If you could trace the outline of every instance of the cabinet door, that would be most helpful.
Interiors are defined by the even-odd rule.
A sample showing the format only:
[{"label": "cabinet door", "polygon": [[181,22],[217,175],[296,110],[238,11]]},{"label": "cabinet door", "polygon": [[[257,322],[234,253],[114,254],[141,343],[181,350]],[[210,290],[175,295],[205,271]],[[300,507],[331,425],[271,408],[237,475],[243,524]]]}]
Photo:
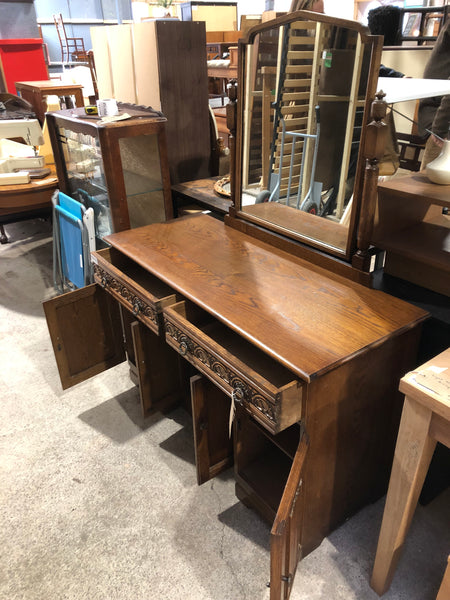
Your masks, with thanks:
[{"label": "cabinet door", "polygon": [[302,503],[300,499],[302,488],[302,472],[307,450],[307,436],[303,433],[298,446],[276,516],[271,531],[271,556],[270,579],[270,600],[287,600],[290,594],[298,562],[301,557],[301,549]]},{"label": "cabinet door", "polygon": [[182,377],[180,370],[180,360],[178,354],[166,344],[164,338],[161,338],[139,321],[135,320],[131,324],[135,363],[138,375],[140,399],[143,416],[147,416],[152,409],[167,410],[172,406],[178,403],[183,396]]},{"label": "cabinet door", "polygon": [[191,378],[191,394],[195,452],[198,484],[200,485],[212,478],[233,464],[233,448],[232,439],[229,434],[230,399],[217,386],[201,375],[196,375]]},{"label": "cabinet door", "polygon": [[43,303],[45,313],[63,389],[66,389],[91,377],[125,360],[121,322],[118,303],[96,283],[57,297]]}]

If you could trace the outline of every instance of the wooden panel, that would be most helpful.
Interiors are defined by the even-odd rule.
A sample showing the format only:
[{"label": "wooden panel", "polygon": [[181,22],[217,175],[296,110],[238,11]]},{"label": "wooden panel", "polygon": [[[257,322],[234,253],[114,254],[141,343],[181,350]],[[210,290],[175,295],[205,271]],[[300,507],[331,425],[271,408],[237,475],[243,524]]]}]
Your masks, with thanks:
[{"label": "wooden panel", "polygon": [[398,382],[403,375],[414,367],[421,328],[394,337],[311,383],[307,391],[305,428],[310,440],[304,474],[304,519],[301,544],[304,556],[316,548],[324,537],[363,507],[379,498],[386,492],[401,412],[403,396],[398,392]]},{"label": "wooden panel", "polygon": [[156,28],[159,69],[159,83],[161,99],[161,110],[168,119],[166,127],[171,184],[210,176],[209,165],[211,149],[209,127],[207,68],[205,57],[205,31],[204,22],[156,21]]},{"label": "wooden panel", "polygon": [[125,360],[125,353],[123,348],[122,331],[119,308],[116,302],[98,286],[94,284],[57,297],[43,303],[45,313],[63,389],[70,387]]},{"label": "wooden panel", "polygon": [[198,375],[191,378],[191,397],[197,476],[197,480],[199,485],[209,480],[233,464],[233,445],[228,426],[230,410],[230,399],[205,377]]},{"label": "wooden panel", "polygon": [[301,557],[301,535],[302,519],[301,504],[298,500],[302,490],[302,474],[307,452],[307,437],[302,435],[295,456],[271,532],[270,600],[287,599],[290,594],[298,562]]},{"label": "wooden panel", "polygon": [[157,110],[161,110],[161,95],[159,83],[159,77],[158,60],[155,21],[151,22],[135,23],[133,27],[134,63],[136,82],[136,93],[137,103],[143,105],[150,106]]},{"label": "wooden panel", "polygon": [[426,318],[427,313],[392,296],[363,287],[239,232],[206,215],[201,215],[118,233],[107,237],[107,241],[199,305],[305,380],[309,380],[347,360],[367,347],[378,344],[395,332],[410,328]]},{"label": "wooden panel", "polygon": [[142,412],[145,417],[154,409],[165,410],[177,403],[182,396],[181,385],[181,376],[179,368],[179,359],[176,353],[160,338],[139,322],[134,320],[131,326],[136,364],[139,380],[139,389]]},{"label": "wooden panel", "polygon": [[[109,48],[112,76],[112,81],[115,99],[121,102],[127,102],[136,103],[136,92],[133,57],[132,36],[131,25],[107,26],[107,37]],[[100,98],[105,97],[100,94]]]},{"label": "wooden panel", "polygon": [[99,96],[101,98],[115,98],[113,84],[110,55],[107,34],[107,27],[92,27],[90,31],[93,50],[95,58],[97,79],[97,84]]}]

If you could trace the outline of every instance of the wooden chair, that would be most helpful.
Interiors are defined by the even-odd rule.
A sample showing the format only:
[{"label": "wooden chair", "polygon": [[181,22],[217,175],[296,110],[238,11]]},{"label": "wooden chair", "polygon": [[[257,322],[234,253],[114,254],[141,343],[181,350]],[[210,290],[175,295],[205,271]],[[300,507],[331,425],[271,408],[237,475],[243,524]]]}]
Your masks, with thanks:
[{"label": "wooden chair", "polygon": [[94,96],[89,98],[89,102],[95,105],[95,101],[99,99],[97,78],[94,55],[93,50],[89,50],[86,54],[89,68],[91,74],[94,92]]},{"label": "wooden chair", "polygon": [[87,61],[87,53],[84,46],[84,42],[83,38],[77,37],[68,37],[66,32],[62,14],[54,14],[53,17],[61,48],[61,59],[63,63],[71,60],[78,61]]}]

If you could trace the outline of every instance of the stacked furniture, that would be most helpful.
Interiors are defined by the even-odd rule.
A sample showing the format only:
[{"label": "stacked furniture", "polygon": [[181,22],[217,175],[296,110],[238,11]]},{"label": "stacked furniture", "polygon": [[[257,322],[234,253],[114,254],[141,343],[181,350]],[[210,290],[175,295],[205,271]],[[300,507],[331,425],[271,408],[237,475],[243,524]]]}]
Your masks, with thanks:
[{"label": "stacked furniture", "polygon": [[205,26],[203,22],[181,22],[177,20],[156,20],[135,24],[91,28],[91,34],[95,59],[99,98],[115,98],[120,101],[147,106],[162,112],[167,119],[166,129],[168,144],[168,157],[171,183],[177,183],[196,178],[209,176],[211,148],[209,121],[207,71],[205,56]]}]

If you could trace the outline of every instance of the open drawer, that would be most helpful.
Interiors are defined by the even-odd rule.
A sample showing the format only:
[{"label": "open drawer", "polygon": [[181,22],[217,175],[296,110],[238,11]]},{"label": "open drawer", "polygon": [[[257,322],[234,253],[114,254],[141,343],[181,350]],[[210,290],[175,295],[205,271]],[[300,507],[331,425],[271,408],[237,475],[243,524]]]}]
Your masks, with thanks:
[{"label": "open drawer", "polygon": [[134,316],[144,323],[157,334],[162,334],[162,309],[180,299],[170,287],[123,254],[113,248],[109,248],[91,253],[94,271],[94,280],[120,302],[124,307],[132,312]]},{"label": "open drawer", "polygon": [[301,419],[302,410],[302,383],[296,380],[291,372],[202,309],[196,305],[186,300],[164,308],[164,323],[167,343],[173,347],[191,363],[237,402],[242,404],[254,417],[272,433],[277,433]]}]

